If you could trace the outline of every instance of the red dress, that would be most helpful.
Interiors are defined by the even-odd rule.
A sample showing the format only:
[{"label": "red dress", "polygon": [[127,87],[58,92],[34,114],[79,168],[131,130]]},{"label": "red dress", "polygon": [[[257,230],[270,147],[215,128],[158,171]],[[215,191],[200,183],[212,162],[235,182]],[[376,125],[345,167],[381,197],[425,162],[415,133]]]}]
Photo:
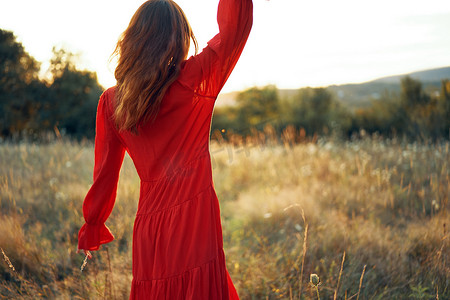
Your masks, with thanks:
[{"label": "red dress", "polygon": [[137,136],[127,132],[118,132],[113,125],[114,87],[103,92],[98,104],[96,127],[94,181],[84,200],[83,213],[86,222],[79,231],[78,249],[98,250],[100,245],[111,241],[115,238],[104,224],[111,212],[115,202],[119,173],[126,150],[132,159],[140,179],[140,197],[133,232],[133,277],[130,299],[191,299],[196,300],[239,299],[226,269],[218,199],[214,190],[209,146],[210,124],[216,98],[235,65],[243,49],[252,25],[252,0],[220,0],[218,10],[219,32],[198,55],[191,57],[182,63],[179,77],[169,88],[165,95],[155,122],[141,127]]}]

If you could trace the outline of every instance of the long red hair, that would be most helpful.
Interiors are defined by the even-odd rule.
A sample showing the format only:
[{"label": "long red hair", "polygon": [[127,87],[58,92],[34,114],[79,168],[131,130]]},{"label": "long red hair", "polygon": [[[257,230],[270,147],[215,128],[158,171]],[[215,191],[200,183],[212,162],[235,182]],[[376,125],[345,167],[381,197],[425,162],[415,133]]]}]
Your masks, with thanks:
[{"label": "long red hair", "polygon": [[116,127],[120,130],[129,130],[137,135],[139,126],[144,124],[149,120],[153,121],[157,116],[161,102],[168,87],[176,80],[179,73],[181,62],[187,58],[191,39],[195,46],[195,54],[198,50],[198,45],[192,30],[182,9],[173,0],[149,0],[142,4],[132,17],[128,27],[122,35],[117,44],[114,54],[118,56],[118,64],[115,70],[115,77],[117,81],[115,93],[116,102],[114,114]]}]

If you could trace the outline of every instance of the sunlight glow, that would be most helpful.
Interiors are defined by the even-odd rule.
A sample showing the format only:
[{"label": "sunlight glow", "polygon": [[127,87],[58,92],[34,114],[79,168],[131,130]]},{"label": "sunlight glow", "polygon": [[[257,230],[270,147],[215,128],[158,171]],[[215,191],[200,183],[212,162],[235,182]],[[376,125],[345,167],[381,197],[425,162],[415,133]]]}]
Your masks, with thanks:
[{"label": "sunlight glow", "polygon": [[[448,32],[450,25],[450,2],[445,0],[413,1],[400,0],[394,1],[383,0],[374,2],[352,0],[334,1],[330,0],[316,1],[284,0],[254,0],[254,24],[248,43],[236,68],[223,91],[241,90],[248,87],[274,84],[281,88],[298,88],[304,86],[322,86],[342,83],[367,81],[379,77],[450,65],[450,36]],[[97,72],[100,83],[105,87],[114,85],[114,64],[108,62],[119,36],[125,29],[133,13],[143,1],[133,0],[128,1],[106,0],[93,1],[81,0],[76,2],[63,0],[57,2],[49,0],[37,1],[17,0],[4,2],[0,11],[0,28],[12,30],[29,53],[42,63],[42,70],[46,70],[53,46],[63,47],[70,51],[80,54],[80,66]],[[185,12],[192,26],[201,50],[218,31],[216,20],[217,0],[178,0],[179,4]]]}]

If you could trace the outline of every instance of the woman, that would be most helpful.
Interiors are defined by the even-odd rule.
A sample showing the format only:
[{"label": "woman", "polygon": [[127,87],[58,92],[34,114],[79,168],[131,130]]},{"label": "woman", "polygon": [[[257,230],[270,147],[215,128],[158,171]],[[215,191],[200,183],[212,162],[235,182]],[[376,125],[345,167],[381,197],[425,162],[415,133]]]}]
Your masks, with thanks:
[{"label": "woman", "polygon": [[182,11],[173,0],[151,0],[144,3],[136,12],[116,48],[119,59],[115,74],[118,85],[103,92],[98,104],[96,127],[94,181],[84,200],[83,213],[86,222],[79,231],[78,248],[90,257],[89,251],[98,250],[100,245],[112,241],[114,237],[104,223],[112,211],[116,196],[118,178],[125,152],[132,158],[141,182],[139,202],[133,232],[133,277],[130,299],[239,299],[226,269],[218,200],[213,186],[209,145],[210,123],[216,98],[235,65],[244,47],[252,25],[252,0],[220,0],[218,10],[219,33],[211,40],[201,53],[186,60],[191,38],[197,48],[194,35]]}]

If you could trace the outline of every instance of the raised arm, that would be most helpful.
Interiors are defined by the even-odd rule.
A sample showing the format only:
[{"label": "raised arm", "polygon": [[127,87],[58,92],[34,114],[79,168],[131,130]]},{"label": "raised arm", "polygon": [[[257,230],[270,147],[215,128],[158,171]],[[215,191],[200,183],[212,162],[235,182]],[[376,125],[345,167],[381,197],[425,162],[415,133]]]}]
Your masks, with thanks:
[{"label": "raised arm", "polygon": [[216,98],[235,66],[242,52],[247,40],[252,26],[253,18],[253,5],[252,0],[220,0],[218,7],[217,18],[219,29],[219,33],[208,42],[208,46],[198,55],[190,59],[191,64],[187,63],[187,67],[199,67],[202,75],[201,76],[197,92],[204,96]]},{"label": "raised arm", "polygon": [[120,170],[124,157],[125,149],[114,131],[112,122],[109,118],[107,102],[106,100],[107,94],[105,91],[100,98],[97,110],[95,148],[95,161],[93,179],[93,183],[86,196],[83,205],[83,212],[85,223],[80,230],[78,236],[78,249],[91,250],[98,250],[100,245],[106,243],[111,242],[114,238],[110,231],[104,223],[111,213],[115,202],[118,181]]}]

